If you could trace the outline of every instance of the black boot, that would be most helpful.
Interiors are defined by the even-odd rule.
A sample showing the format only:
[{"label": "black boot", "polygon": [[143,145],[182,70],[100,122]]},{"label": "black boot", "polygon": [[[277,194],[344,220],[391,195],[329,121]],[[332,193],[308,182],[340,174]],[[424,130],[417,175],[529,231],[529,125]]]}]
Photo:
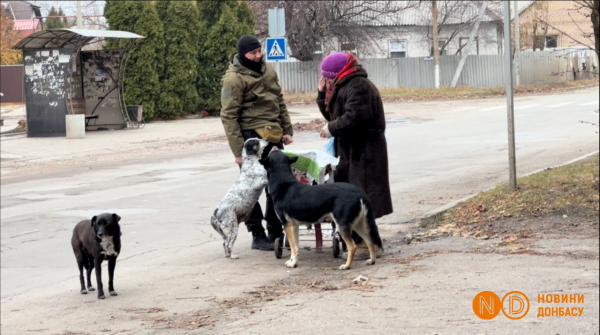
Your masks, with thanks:
[{"label": "black boot", "polygon": [[253,233],[253,239],[251,248],[266,251],[273,251],[274,249],[274,243],[268,238],[264,232],[261,232],[257,233]]}]

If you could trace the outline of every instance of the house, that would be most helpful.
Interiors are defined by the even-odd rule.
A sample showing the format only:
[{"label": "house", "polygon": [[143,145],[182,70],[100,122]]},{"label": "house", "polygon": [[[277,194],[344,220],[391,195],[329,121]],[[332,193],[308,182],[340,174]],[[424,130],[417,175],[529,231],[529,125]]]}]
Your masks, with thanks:
[{"label": "house", "polygon": [[43,25],[41,11],[41,7],[30,3],[26,1],[2,1],[1,3],[4,8],[9,14],[13,20],[13,29],[19,31],[22,36],[25,37],[36,31],[43,30]]},{"label": "house", "polygon": [[[433,55],[433,38],[432,9],[430,1],[416,2],[417,6],[408,8],[394,13],[386,14],[375,17],[366,17],[359,21],[365,34],[368,38],[354,41],[350,40],[337,41],[338,45],[334,44],[332,50],[325,50],[331,52],[338,50],[356,53],[361,58],[385,58],[428,57]],[[483,1],[437,1],[438,21],[438,44],[441,55],[450,55],[461,54],[468,41],[472,29],[476,21]],[[485,55],[498,54],[502,52],[502,14],[501,3],[497,1],[488,1],[488,6],[485,11],[477,32],[470,54],[475,55]],[[400,5],[407,2],[394,2]]]},{"label": "house", "polygon": [[[284,0],[283,5],[294,9],[291,15],[286,14],[286,20],[290,18],[292,22],[286,22],[288,45],[292,44],[295,37],[289,33],[290,29],[298,31],[299,43],[305,45],[313,43],[303,34],[311,29],[293,27],[295,18],[300,16],[300,11],[307,11],[306,17],[313,17],[315,22],[310,23],[313,27],[321,25],[328,31],[316,44],[314,59],[319,59],[323,55],[338,51],[352,52],[360,58],[384,58],[429,57],[433,55],[432,1],[354,1],[336,2],[335,6],[346,6],[346,8],[323,9],[315,5],[309,9],[294,7]],[[483,1],[461,1],[437,0],[439,47],[441,55],[462,54],[472,29],[478,18]],[[503,53],[503,14],[501,1],[487,1],[488,5],[481,20],[470,55],[491,55]],[[266,25],[257,18],[257,37],[266,37]],[[336,22],[330,25],[320,24],[329,15],[337,15]],[[255,6],[255,18],[266,17],[264,7],[259,10]],[[323,20],[318,16],[329,10],[330,14],[324,14]],[[328,6],[325,2],[319,6]]]},{"label": "house", "polygon": [[579,4],[575,1],[529,1],[519,9],[519,42],[521,50],[542,50],[549,48],[594,47],[594,36],[593,26],[589,16],[591,13],[591,8],[587,8]]}]

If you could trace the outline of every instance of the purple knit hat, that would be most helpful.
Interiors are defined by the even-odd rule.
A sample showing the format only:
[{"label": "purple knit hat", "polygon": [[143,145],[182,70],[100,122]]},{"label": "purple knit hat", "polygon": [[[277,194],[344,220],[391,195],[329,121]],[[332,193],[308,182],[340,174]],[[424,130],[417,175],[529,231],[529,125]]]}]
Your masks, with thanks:
[{"label": "purple knit hat", "polygon": [[336,52],[324,58],[321,64],[321,75],[327,78],[334,79],[344,67],[348,61],[349,58],[347,54],[342,52]]}]

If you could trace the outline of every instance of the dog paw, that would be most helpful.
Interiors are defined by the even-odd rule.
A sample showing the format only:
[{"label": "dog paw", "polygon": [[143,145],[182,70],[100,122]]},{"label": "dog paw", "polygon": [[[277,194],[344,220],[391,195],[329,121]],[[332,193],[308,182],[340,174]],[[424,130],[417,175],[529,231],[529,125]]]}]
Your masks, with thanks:
[{"label": "dog paw", "polygon": [[239,256],[237,255],[231,255],[230,258],[233,259],[239,259]]},{"label": "dog paw", "polygon": [[80,294],[84,295],[88,294],[88,291],[86,290],[81,290]]},{"label": "dog paw", "polygon": [[364,263],[367,265],[374,265],[376,261],[374,260],[369,259],[370,260],[368,260]]},{"label": "dog paw", "polygon": [[297,262],[296,262],[292,260],[288,260],[285,264],[288,268],[295,268],[297,266]]},{"label": "dog paw", "polygon": [[350,269],[350,266],[348,266],[345,264],[342,265],[338,268],[341,270],[346,270]]},{"label": "dog paw", "polygon": [[95,288],[90,286],[90,288],[89,286],[87,290],[90,291],[95,291]]},{"label": "dog paw", "polygon": [[99,294],[98,299],[105,299],[105,296],[104,295],[100,295]]},{"label": "dog paw", "polygon": [[117,292],[113,291],[109,291],[109,294],[112,296],[117,296],[118,295]]}]

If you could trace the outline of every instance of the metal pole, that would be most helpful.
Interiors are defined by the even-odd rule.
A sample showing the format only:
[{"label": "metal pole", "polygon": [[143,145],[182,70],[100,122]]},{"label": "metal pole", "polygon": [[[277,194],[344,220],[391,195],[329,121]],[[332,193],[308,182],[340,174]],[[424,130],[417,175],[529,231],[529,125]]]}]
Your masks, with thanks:
[{"label": "metal pole", "polygon": [[81,0],[77,0],[76,4],[77,6],[77,29],[81,29],[83,28],[82,23],[82,11]]},{"label": "metal pole", "polygon": [[515,53],[514,58],[516,87],[520,85],[520,43],[519,36],[520,38],[519,31],[519,14],[517,0],[514,0],[513,4],[514,6],[513,11],[514,9],[514,27]]},{"label": "metal pole", "polygon": [[438,40],[437,17],[437,7],[436,0],[432,0],[432,9],[433,31],[433,50],[434,62],[435,84],[435,88],[440,88],[439,60],[439,47]]},{"label": "metal pole", "polygon": [[516,175],[515,139],[514,128],[514,111],[513,88],[511,49],[511,36],[510,1],[504,1],[504,43],[505,65],[505,79],[507,103],[508,127],[508,141],[509,163],[509,184],[511,190],[516,190],[517,186]]}]

